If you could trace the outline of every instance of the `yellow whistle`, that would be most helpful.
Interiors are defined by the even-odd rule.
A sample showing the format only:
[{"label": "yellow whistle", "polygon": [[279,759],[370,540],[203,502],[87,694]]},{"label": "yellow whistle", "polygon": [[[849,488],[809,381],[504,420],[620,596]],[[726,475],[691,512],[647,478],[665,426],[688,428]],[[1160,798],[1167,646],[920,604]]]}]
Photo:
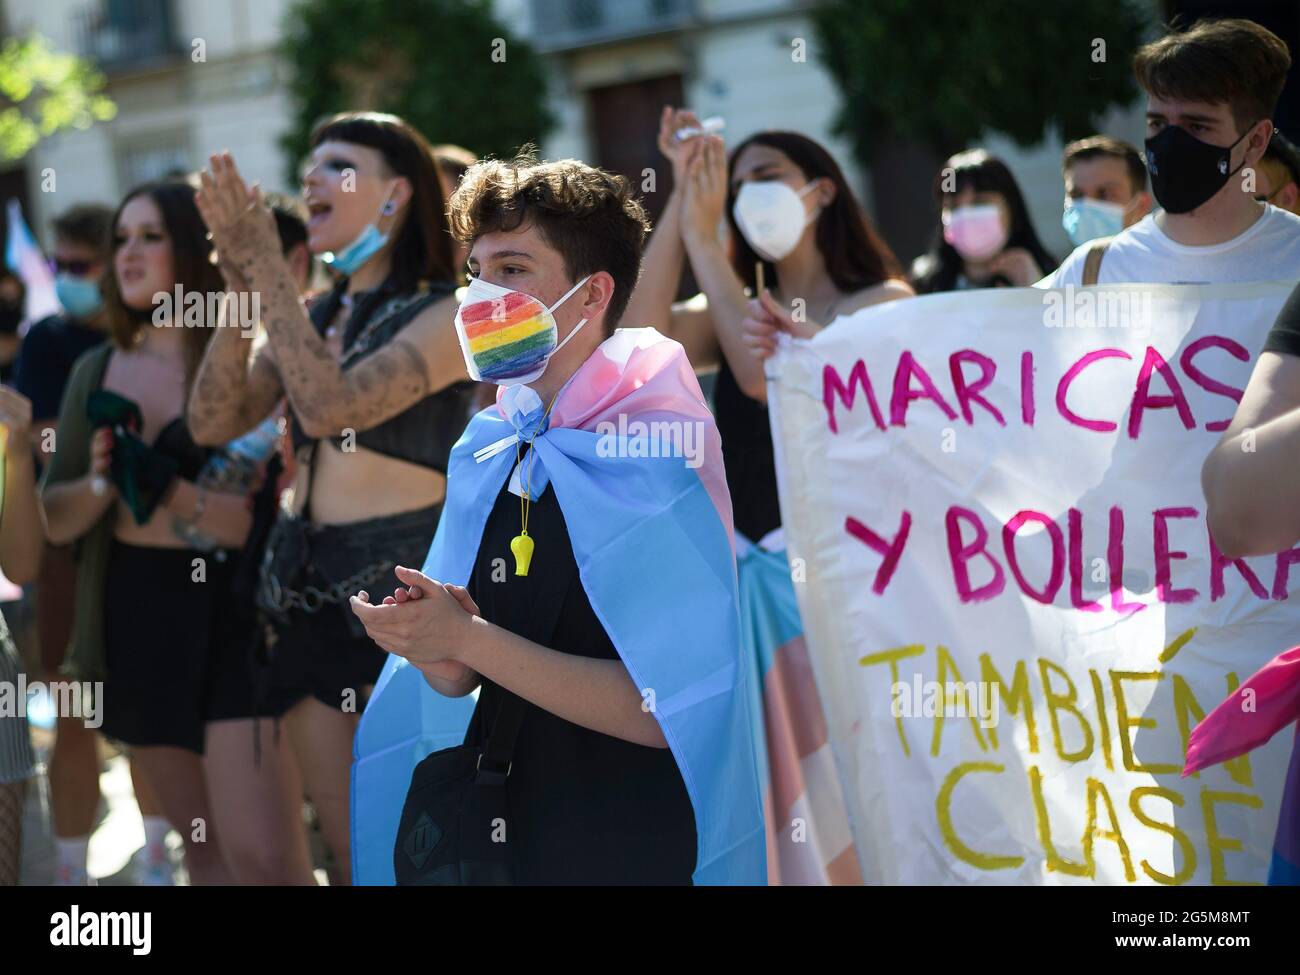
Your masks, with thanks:
[{"label": "yellow whistle", "polygon": [[510,548],[516,559],[516,575],[527,577],[534,549],[534,541],[525,531],[513,538],[510,544]]}]

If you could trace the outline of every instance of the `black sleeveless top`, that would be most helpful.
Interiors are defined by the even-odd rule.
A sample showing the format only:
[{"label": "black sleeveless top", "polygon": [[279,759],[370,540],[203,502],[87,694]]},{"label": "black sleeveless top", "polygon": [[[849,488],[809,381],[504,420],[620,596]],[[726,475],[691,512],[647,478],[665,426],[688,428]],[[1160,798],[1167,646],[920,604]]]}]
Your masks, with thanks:
[{"label": "black sleeveless top", "polygon": [[152,448],[177,462],[177,476],[192,481],[197,479],[208,459],[216,452],[216,448],[207,448],[197,445],[191,435],[184,415],[172,420],[157,433]]},{"label": "black sleeveless top", "polygon": [[767,405],[744,395],[724,357],[719,369],[714,390],[714,411],[720,437],[727,482],[731,496],[736,530],[755,543],[781,524],[773,447]]},{"label": "black sleeveless top", "polygon": [[[356,433],[355,445],[446,474],[451,449],[468,423],[475,384],[465,381],[439,390],[378,425]],[[344,330],[341,365],[344,371],[390,342],[399,331],[429,305],[455,291],[453,282],[436,282],[423,292],[400,291],[390,280],[375,290],[355,293],[353,306]],[[313,325],[322,337],[341,306],[346,284],[345,278],[312,305],[309,312]],[[313,440],[305,434],[291,408],[289,412],[291,441],[295,452]],[[342,436],[330,437],[339,446]]]},{"label": "black sleeveless top", "polygon": [[[515,852],[517,882],[527,884],[690,884],[697,856],[695,818],[687,790],[671,751],[633,743],[579,726],[526,702],[507,786],[512,821],[508,838]],[[551,486],[529,508],[529,533],[536,545],[529,574],[517,577],[509,543],[521,528],[520,498],[509,492],[506,482],[487,520],[468,588],[486,620],[555,651],[615,661],[619,655],[592,608],[580,579],[562,511]],[[466,738],[468,744],[484,744],[499,711],[504,691],[485,678]]]}]

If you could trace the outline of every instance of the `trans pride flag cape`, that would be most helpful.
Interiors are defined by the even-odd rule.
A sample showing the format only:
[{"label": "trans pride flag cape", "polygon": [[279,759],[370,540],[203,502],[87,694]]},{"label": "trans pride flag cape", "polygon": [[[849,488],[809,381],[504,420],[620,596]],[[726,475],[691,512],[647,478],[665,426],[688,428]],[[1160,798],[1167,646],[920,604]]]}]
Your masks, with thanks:
[{"label": "trans pride flag cape", "polygon": [[[1276,732],[1300,718],[1300,646],[1281,653],[1254,674],[1198,724],[1189,737],[1184,775],[1237,757],[1267,742]],[[1281,808],[1268,880],[1269,885],[1300,885],[1300,730],[1299,726],[1282,797]]]},{"label": "trans pride flag cape", "polygon": [[[638,688],[654,690],[656,716],[682,775],[694,809],[698,839],[696,884],[762,884],[766,882],[765,840],[755,743],[757,689],[749,660],[741,649],[731,510],[716,428],[682,347],[649,328],[619,330],[593,353],[562,390],[534,447],[536,458],[529,475],[535,494],[553,487],[565,516],[582,584],[596,613]],[[441,697],[402,657],[388,659],[360,723],[354,746],[351,807],[354,883],[393,884],[393,842],[414,766],[431,751],[461,744],[475,701]],[[452,451],[445,508],[423,571],[435,580],[463,585],[469,580],[489,512],[516,459],[516,435],[530,436],[540,423],[540,411],[508,421],[499,405],[476,414]],[[689,457],[663,456],[662,443],[635,436],[634,422],[666,424],[703,447],[697,468]]]}]

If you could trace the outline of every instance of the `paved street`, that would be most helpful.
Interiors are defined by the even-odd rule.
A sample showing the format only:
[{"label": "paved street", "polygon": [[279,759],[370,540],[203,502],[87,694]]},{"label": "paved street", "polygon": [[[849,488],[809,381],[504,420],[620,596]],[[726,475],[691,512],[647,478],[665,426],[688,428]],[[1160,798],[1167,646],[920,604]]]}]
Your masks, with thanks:
[{"label": "paved street", "polygon": [[[89,845],[88,874],[100,885],[130,885],[135,882],[130,859],[144,844],[143,824],[133,793],[129,766],[124,755],[114,755],[107,759],[99,780],[103,801]],[[33,727],[33,741],[41,772],[29,785],[24,822],[21,879],[23,885],[51,885],[55,874],[55,850],[49,823],[49,789],[44,770],[52,739],[51,731]],[[328,857],[317,830],[312,829],[310,835],[317,865],[325,863]],[[174,831],[167,840],[175,859],[180,860],[181,838]],[[318,866],[315,873],[317,883],[323,886],[329,883],[326,870]],[[176,870],[176,884],[187,884],[184,867]]]},{"label": "paved street", "polygon": [[[127,885],[132,882],[130,858],[145,842],[140,814],[133,797],[129,767],[124,756],[111,757],[99,779],[104,804],[89,846],[88,872],[101,885]],[[50,732],[35,728],[33,737],[42,771],[28,789],[23,839],[22,883],[26,885],[48,885],[53,882],[55,867],[55,852],[47,814],[49,799],[48,782],[43,773],[51,739]],[[178,882],[183,882],[183,871],[178,871]],[[173,835],[171,841],[178,844],[179,839]]]}]

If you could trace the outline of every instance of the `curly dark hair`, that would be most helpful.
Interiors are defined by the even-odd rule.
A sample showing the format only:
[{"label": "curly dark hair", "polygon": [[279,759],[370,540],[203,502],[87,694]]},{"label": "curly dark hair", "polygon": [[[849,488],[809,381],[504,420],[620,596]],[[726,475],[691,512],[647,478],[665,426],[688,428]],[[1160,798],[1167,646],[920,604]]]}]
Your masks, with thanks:
[{"label": "curly dark hair", "polygon": [[607,271],[614,280],[614,290],[605,317],[606,332],[612,331],[621,317],[638,279],[643,246],[650,227],[646,215],[625,178],[572,159],[544,163],[527,153],[509,161],[487,160],[468,168],[450,202],[448,214],[452,236],[466,244],[487,233],[517,230],[526,226],[535,227],[547,243],[561,254],[567,275],[575,281],[591,273]]}]

